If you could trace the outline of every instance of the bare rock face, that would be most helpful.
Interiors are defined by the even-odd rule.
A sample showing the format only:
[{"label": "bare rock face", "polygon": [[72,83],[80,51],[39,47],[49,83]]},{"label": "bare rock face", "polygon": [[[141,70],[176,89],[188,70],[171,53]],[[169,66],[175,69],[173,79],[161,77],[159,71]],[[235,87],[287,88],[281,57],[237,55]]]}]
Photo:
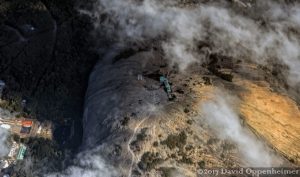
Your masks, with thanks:
[{"label": "bare rock face", "polygon": [[163,65],[163,61],[157,53],[153,52],[142,52],[134,53],[130,56],[124,57],[119,57],[119,52],[113,51],[106,57],[96,65],[90,76],[89,83],[85,99],[85,108],[84,112],[83,125],[85,129],[84,134],[83,145],[87,147],[94,147],[100,143],[113,141],[111,138],[124,131],[131,121],[138,121],[152,112],[154,112],[153,108],[157,106],[162,106],[168,103],[168,98],[159,81],[159,77],[164,73],[164,69],[161,66]]},{"label": "bare rock face", "polygon": [[[93,146],[100,142],[111,141],[110,137],[120,130],[120,120],[126,116],[130,116],[137,119],[141,116],[146,114],[148,105],[161,104],[161,101],[166,98],[165,94],[160,89],[159,83],[157,81],[147,78],[143,78],[139,80],[138,76],[143,74],[149,66],[149,62],[153,57],[150,52],[145,52],[127,58],[123,58],[118,61],[112,61],[114,62],[107,61],[99,62],[94,69],[90,77],[88,91],[87,89],[84,117],[83,124],[84,122],[85,131],[84,144],[88,146]],[[153,90],[146,88],[148,84],[153,84]]]}]

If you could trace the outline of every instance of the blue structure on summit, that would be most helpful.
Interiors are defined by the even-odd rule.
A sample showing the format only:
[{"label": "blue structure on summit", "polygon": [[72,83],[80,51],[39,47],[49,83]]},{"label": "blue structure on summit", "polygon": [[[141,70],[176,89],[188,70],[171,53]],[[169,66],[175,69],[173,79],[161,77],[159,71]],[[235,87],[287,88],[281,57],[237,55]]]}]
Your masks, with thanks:
[{"label": "blue structure on summit", "polygon": [[168,96],[168,97],[170,100],[174,98],[173,97],[171,93],[172,93],[171,87],[169,83],[167,78],[163,76],[160,76],[160,83],[163,84]]}]

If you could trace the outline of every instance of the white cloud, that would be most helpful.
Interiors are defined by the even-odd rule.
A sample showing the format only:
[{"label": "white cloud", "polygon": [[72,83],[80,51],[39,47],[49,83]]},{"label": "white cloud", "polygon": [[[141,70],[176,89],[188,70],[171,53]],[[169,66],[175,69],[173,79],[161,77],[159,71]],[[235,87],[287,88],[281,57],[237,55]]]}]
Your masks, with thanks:
[{"label": "white cloud", "polygon": [[92,150],[84,152],[79,154],[75,160],[73,165],[67,168],[67,169],[60,173],[56,173],[47,175],[44,177],[116,177],[118,176],[118,172],[111,166],[107,164],[105,160],[101,157],[101,154],[99,154],[99,149],[94,149],[96,150]]},{"label": "white cloud", "polygon": [[221,95],[219,94],[214,101],[206,102],[202,107],[202,111],[205,119],[211,128],[215,131],[217,136],[222,139],[231,141],[236,144],[239,150],[241,155],[249,165],[255,167],[271,167],[273,164],[273,157],[268,151],[263,144],[244,127],[241,125],[240,120],[236,112],[231,108],[235,105],[230,105],[230,101],[225,100],[227,99],[225,95]]},{"label": "white cloud", "polygon": [[[147,0],[136,2],[128,0],[97,0],[99,1],[90,15],[96,17],[95,25],[97,29],[102,31],[107,30],[107,33],[113,38],[118,37],[120,43],[130,40],[133,41],[141,41],[153,38],[167,36],[162,45],[166,55],[170,62],[179,64],[179,67],[183,70],[190,64],[194,62],[204,62],[204,57],[199,52],[197,48],[197,41],[204,41],[212,45],[212,52],[216,52],[223,51],[224,55],[232,56],[241,59],[248,58],[260,64],[268,65],[270,60],[275,63],[281,62],[287,65],[290,69],[289,76],[290,85],[296,84],[300,82],[300,74],[299,70],[300,62],[300,45],[298,41],[299,35],[290,31],[292,27],[300,27],[300,5],[297,3],[293,5],[283,5],[271,0],[261,2],[257,2],[257,7],[252,6],[257,9],[256,15],[243,15],[232,10],[229,6],[225,6],[220,3],[196,5],[192,8],[187,9],[164,5],[169,3],[152,0]],[[106,20],[100,24],[100,17],[102,13],[107,13],[110,20]],[[264,20],[267,25],[261,25],[260,20]]]}]

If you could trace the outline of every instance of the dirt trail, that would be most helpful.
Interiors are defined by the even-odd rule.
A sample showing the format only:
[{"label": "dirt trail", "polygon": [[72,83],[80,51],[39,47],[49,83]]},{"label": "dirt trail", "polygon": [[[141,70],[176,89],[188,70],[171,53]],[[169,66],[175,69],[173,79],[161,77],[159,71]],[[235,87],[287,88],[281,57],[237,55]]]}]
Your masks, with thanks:
[{"label": "dirt trail", "polygon": [[133,151],[131,150],[130,145],[136,136],[137,133],[141,126],[150,116],[150,115],[146,117],[138,123],[134,129],[134,131],[131,137],[128,142],[127,147],[128,153],[129,151],[132,157],[132,159],[130,167],[128,171],[128,177],[131,177],[132,173],[132,169],[134,164],[137,163],[138,160],[135,155]]}]

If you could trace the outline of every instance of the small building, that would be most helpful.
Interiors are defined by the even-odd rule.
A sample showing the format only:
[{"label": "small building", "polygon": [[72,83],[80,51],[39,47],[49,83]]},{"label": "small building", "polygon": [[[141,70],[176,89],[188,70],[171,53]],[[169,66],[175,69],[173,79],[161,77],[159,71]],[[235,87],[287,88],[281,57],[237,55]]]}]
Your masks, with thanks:
[{"label": "small building", "polygon": [[22,126],[20,132],[22,134],[30,134],[31,129],[33,124],[33,121],[29,120],[26,120],[22,121]]},{"label": "small building", "polygon": [[25,145],[21,144],[20,147],[17,157],[17,160],[23,160],[26,152],[27,148]]}]

